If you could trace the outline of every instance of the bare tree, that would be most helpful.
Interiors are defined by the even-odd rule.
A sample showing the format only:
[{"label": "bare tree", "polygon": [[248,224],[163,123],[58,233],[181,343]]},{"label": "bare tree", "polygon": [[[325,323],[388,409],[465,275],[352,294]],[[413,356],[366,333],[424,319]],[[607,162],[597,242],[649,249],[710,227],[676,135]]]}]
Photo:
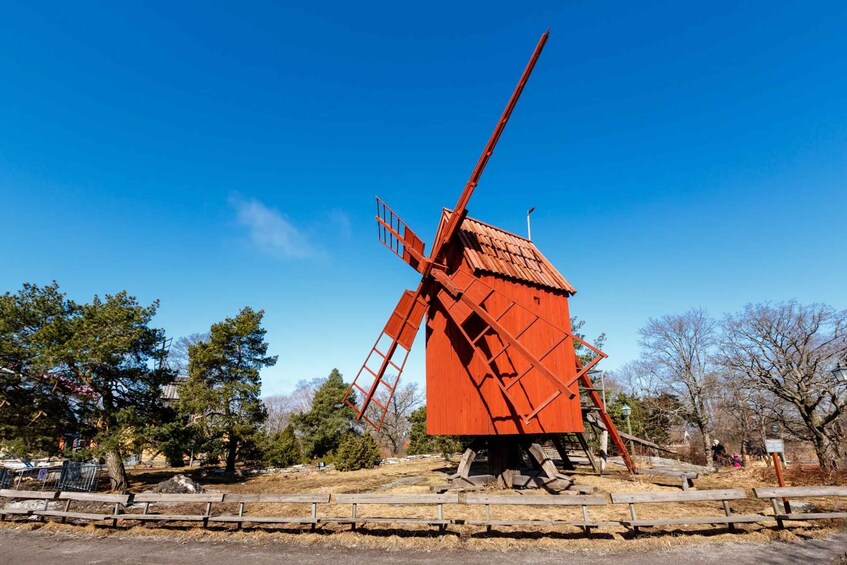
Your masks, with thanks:
[{"label": "bare tree", "polygon": [[747,455],[752,438],[757,434],[761,437],[764,429],[764,415],[761,409],[761,391],[749,386],[745,379],[731,373],[727,373],[721,377],[721,385],[716,392],[713,404],[713,430],[722,438],[724,443],[732,442],[738,444],[741,455]]},{"label": "bare tree", "polygon": [[694,309],[678,315],[668,315],[655,319],[651,318],[645,327],[640,330],[641,344],[644,349],[644,357],[653,375],[671,394],[675,394],[686,408],[686,418],[698,428],[702,436],[702,447],[707,465],[712,466],[712,404],[718,385],[718,374],[711,356],[718,341],[715,321],[703,309]]},{"label": "bare tree", "polygon": [[171,346],[167,356],[167,362],[168,366],[171,370],[176,372],[177,376],[187,376],[189,360],[188,350],[193,345],[208,341],[210,337],[209,332],[202,332],[200,333],[193,333],[176,339]]},{"label": "bare tree", "polygon": [[317,378],[317,379],[299,381],[293,391],[289,394],[278,394],[265,397],[263,401],[268,415],[264,425],[266,432],[271,435],[284,430],[289,423],[292,415],[308,412],[311,408],[315,392],[326,379]]},{"label": "bare tree", "polygon": [[[403,450],[405,441],[411,428],[409,417],[414,410],[423,404],[424,395],[419,389],[416,383],[409,382],[399,387],[388,402],[388,388],[382,387],[376,398],[384,407],[387,403],[388,409],[382,427],[377,435],[381,443],[388,448],[392,455],[400,454]],[[381,417],[381,409],[377,411],[377,407],[372,403],[369,414],[372,419]]]},{"label": "bare tree", "polygon": [[622,392],[640,397],[657,396],[667,388],[658,377],[652,365],[648,360],[642,358],[627,363],[615,371],[610,373],[611,378],[606,379],[607,392],[615,393]]},{"label": "bare tree", "polygon": [[771,416],[781,422],[790,433],[813,444],[821,468],[832,469],[843,455],[841,427],[838,420],[847,412],[847,390],[837,382],[831,372],[832,367],[847,354],[847,311],[837,311],[823,304],[801,305],[794,300],[780,304],[765,304],[749,305],[739,314],[727,317],[724,322],[725,343],[721,359],[725,366],[747,378],[750,386],[766,390],[778,401],[773,404]]},{"label": "bare tree", "polygon": [[269,436],[283,431],[287,426],[294,412],[293,407],[292,395],[279,394],[266,397],[262,399],[264,405],[267,413],[267,417],[262,427]]},{"label": "bare tree", "polygon": [[[642,358],[625,364],[612,374],[612,380],[617,389],[611,388],[612,394],[609,398],[613,396],[615,392],[624,392],[638,400],[645,414],[654,422],[659,422],[665,424],[657,435],[655,427],[651,430],[648,422],[643,422],[645,439],[659,443],[666,441],[670,426],[678,423],[685,422],[688,410],[685,405],[678,401],[676,390],[666,384],[651,362]],[[654,433],[655,437],[651,437],[650,430]]]},{"label": "bare tree", "polygon": [[302,380],[298,382],[290,396],[291,410],[297,413],[304,413],[310,410],[312,406],[313,399],[317,390],[325,383],[326,378],[315,378],[308,380]]}]

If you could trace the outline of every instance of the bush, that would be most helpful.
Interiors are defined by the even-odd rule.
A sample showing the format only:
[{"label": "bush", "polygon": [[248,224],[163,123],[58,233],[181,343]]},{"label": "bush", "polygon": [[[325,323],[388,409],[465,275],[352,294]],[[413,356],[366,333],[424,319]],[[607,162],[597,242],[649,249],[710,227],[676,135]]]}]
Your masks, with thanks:
[{"label": "bush", "polygon": [[432,453],[434,450],[431,440],[426,431],[426,406],[422,406],[411,413],[409,418],[410,424],[408,454],[411,455]]},{"label": "bush", "polygon": [[267,436],[264,448],[264,462],[268,465],[278,467],[287,467],[303,462],[303,451],[299,440],[295,435],[293,425],[289,424],[283,431]]},{"label": "bush", "polygon": [[380,457],[378,448],[376,443],[370,434],[358,435],[354,433],[347,433],[342,438],[334,458],[336,469],[343,471],[349,471],[376,467],[380,462]]}]

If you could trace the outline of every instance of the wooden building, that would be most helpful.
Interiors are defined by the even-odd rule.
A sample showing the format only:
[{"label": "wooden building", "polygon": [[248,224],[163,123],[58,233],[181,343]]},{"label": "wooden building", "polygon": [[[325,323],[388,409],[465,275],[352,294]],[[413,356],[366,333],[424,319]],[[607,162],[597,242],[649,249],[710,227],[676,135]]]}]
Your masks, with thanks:
[{"label": "wooden building", "polygon": [[[527,423],[522,417],[537,408],[557,390],[548,380],[530,375],[523,379],[506,394],[501,388],[495,371],[506,386],[528,368],[526,358],[506,351],[488,365],[482,355],[476,355],[466,336],[476,336],[485,328],[478,317],[470,317],[460,330],[446,312],[442,301],[434,300],[429,303],[426,328],[427,432],[434,435],[471,435],[552,434],[584,431],[577,383],[573,382],[569,388],[573,396],[561,394]],[[534,352],[552,350],[542,361],[563,382],[571,381],[577,373],[573,339],[562,340],[562,333],[549,324],[537,323],[522,331],[537,315],[571,332],[568,298],[576,291],[530,240],[471,218],[466,218],[446,254],[448,271],[453,279],[461,278],[462,273],[472,276],[493,290],[485,305],[487,311],[501,313],[513,302],[520,307],[510,309],[499,321]],[[504,346],[496,333],[486,332],[476,344],[491,357]],[[450,210],[442,213],[441,230],[449,219]]]}]

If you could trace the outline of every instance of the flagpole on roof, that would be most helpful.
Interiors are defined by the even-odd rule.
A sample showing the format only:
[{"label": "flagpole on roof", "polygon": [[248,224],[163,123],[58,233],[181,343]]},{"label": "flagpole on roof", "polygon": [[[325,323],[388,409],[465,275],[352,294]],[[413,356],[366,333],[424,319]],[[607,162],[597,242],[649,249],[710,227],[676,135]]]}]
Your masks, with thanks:
[{"label": "flagpole on roof", "polygon": [[527,232],[528,234],[527,239],[531,241],[531,230],[530,215],[535,211],[535,207],[531,207],[527,212]]}]

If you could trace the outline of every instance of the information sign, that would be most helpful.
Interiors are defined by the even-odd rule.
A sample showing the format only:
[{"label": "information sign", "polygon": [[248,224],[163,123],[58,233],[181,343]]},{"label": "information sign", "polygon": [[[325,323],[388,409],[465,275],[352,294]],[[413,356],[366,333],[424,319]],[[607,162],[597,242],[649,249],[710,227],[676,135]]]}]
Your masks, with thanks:
[{"label": "information sign", "polygon": [[784,453],[784,440],[780,439],[765,439],[765,445],[767,453]]}]

